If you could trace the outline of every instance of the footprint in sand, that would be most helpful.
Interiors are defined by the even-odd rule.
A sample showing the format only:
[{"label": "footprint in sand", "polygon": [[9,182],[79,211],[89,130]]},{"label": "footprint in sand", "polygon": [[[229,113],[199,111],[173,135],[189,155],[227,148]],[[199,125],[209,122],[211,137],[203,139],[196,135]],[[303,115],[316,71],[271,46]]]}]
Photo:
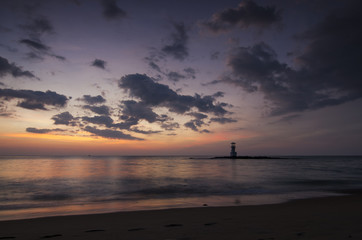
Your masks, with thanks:
[{"label": "footprint in sand", "polygon": [[165,227],[180,227],[184,225],[182,224],[169,224],[167,225],[163,226]]},{"label": "footprint in sand", "polygon": [[205,223],[204,226],[211,226],[217,224],[216,222],[212,222],[208,223]]},{"label": "footprint in sand", "polygon": [[90,229],[92,230],[87,230],[84,232],[102,232],[106,230],[101,229]]},{"label": "footprint in sand", "polygon": [[61,234],[56,234],[52,235],[48,235],[41,237],[42,239],[49,238],[59,237],[63,235]]}]

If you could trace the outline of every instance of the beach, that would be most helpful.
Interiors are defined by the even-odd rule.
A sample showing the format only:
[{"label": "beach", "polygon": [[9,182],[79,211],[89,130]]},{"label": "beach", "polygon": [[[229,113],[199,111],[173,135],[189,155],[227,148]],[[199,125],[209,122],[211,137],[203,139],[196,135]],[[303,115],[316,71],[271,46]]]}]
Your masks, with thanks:
[{"label": "beach", "polygon": [[220,207],[205,206],[197,208],[188,208],[142,211],[124,212],[88,215],[60,216],[30,219],[6,221],[0,221],[0,239],[130,239],[243,239],[247,240],[276,239],[362,239],[362,194],[297,200],[284,203],[250,206]]}]

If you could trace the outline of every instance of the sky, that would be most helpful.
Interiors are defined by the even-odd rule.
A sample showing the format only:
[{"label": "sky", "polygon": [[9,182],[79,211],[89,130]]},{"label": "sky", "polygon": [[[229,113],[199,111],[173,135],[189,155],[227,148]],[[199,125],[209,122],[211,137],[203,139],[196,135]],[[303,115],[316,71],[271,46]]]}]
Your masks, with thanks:
[{"label": "sky", "polygon": [[229,155],[231,141],[235,142],[238,155],[362,155],[362,77],[361,58],[362,54],[361,1],[255,0],[238,1],[142,0],[1,0],[0,8],[0,155],[30,154],[145,155]]}]

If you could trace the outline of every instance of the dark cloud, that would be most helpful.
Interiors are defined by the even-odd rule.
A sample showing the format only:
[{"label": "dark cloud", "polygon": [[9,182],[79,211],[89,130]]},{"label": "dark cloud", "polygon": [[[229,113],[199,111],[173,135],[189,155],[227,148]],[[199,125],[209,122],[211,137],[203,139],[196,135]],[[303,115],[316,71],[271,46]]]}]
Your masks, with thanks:
[{"label": "dark cloud", "polygon": [[0,81],[0,86],[5,86],[5,84],[1,82]]},{"label": "dark cloud", "polygon": [[159,65],[160,62],[165,60],[165,54],[164,54],[156,49],[152,48],[151,48],[148,56],[143,59],[146,60],[146,61],[151,68],[151,69],[155,70],[160,73],[164,74],[164,73]]},{"label": "dark cloud", "polygon": [[54,54],[49,46],[47,46],[38,39],[37,40],[27,39],[22,39],[18,42],[27,46],[31,49],[33,50],[33,52],[26,55],[29,57],[34,57],[38,59],[42,59],[43,56],[48,56],[53,57],[57,59],[62,61],[66,60],[66,58],[62,56],[55,54]]},{"label": "dark cloud", "polygon": [[86,109],[87,109],[91,111],[100,115],[108,115],[106,116],[110,115],[110,111],[109,107],[104,105],[100,106],[86,105],[84,105],[83,108]]},{"label": "dark cloud", "polygon": [[201,96],[195,93],[195,96],[181,95],[171,89],[166,85],[157,83],[151,78],[146,75],[136,74],[130,74],[132,75],[127,75],[121,78],[119,82],[119,87],[129,92],[131,96],[139,98],[145,104],[150,106],[161,107],[165,107],[169,109],[169,111],[181,114],[191,110],[193,108],[197,108],[201,112],[208,113],[212,113],[216,115],[223,115],[228,112],[223,108],[223,104],[219,103],[214,103],[215,99],[213,96]]},{"label": "dark cloud", "polygon": [[201,133],[210,133],[212,132],[206,129],[204,129],[199,132]]},{"label": "dark cloud", "polygon": [[178,82],[179,80],[187,78],[185,76],[177,72],[172,71],[166,74],[166,75],[170,81]]},{"label": "dark cloud", "polygon": [[266,43],[260,43],[250,47],[241,47],[237,49],[228,57],[228,64],[233,72],[233,77],[223,79],[223,81],[237,85],[249,92],[261,91],[266,99],[274,104],[270,115],[279,115],[294,112],[317,109],[340,104],[357,99],[362,98],[362,83],[361,78],[362,72],[359,62],[362,55],[362,30],[359,24],[362,20],[362,16],[356,11],[342,12],[338,15],[331,15],[327,17],[320,23],[296,37],[301,41],[305,41],[307,45],[303,51],[294,57],[294,62],[298,65],[296,70],[278,61],[276,54]]},{"label": "dark cloud", "polygon": [[29,52],[26,54],[26,58],[28,59],[35,60],[42,60],[40,61],[44,60],[44,57],[43,57],[39,55],[34,52]]},{"label": "dark cloud", "polygon": [[20,25],[21,28],[28,32],[31,37],[32,35],[32,38],[38,38],[45,33],[52,34],[54,33],[54,29],[50,21],[46,17],[42,16],[37,16],[36,18],[32,19],[30,23],[28,24]]},{"label": "dark cloud", "polygon": [[47,46],[39,41],[36,41],[28,39],[23,39],[19,41],[20,43],[24,44],[33,49],[37,51],[44,52],[48,52],[50,49],[51,48]]},{"label": "dark cloud", "polygon": [[132,100],[128,100],[126,101],[122,101],[122,106],[121,104],[123,116],[124,115],[128,117],[132,117],[138,119],[144,119],[151,123],[155,122],[158,118],[158,115],[154,112],[152,111],[151,107],[143,102],[137,102]]},{"label": "dark cloud", "polygon": [[185,68],[184,71],[186,73],[186,77],[190,79],[194,79],[196,78],[195,74],[196,76],[196,70],[194,68],[188,67],[189,68]]},{"label": "dark cloud", "polygon": [[144,140],[144,139],[131,136],[120,131],[107,129],[98,129],[93,127],[87,126],[84,129],[84,130],[97,136],[104,137],[102,138],[117,139],[136,140]]},{"label": "dark cloud", "polygon": [[207,118],[208,116],[204,114],[195,112],[190,113],[186,114],[192,116],[198,120],[201,120]]},{"label": "dark cloud", "polygon": [[55,92],[49,90],[45,92],[40,91],[24,90],[2,89],[0,89],[0,98],[7,100],[16,99],[22,99],[22,101],[18,103],[18,106],[21,107],[33,110],[39,109],[43,110],[47,110],[46,105],[50,106],[59,107],[64,107],[69,99],[66,96],[58,94]]},{"label": "dark cloud", "polygon": [[0,117],[4,117],[9,118],[14,117],[14,114],[11,112],[9,112],[6,104],[4,101],[0,101]]},{"label": "dark cloud", "polygon": [[105,70],[107,63],[106,61],[100,59],[96,59],[92,62],[91,66],[92,66],[103,69],[104,70]]},{"label": "dark cloud", "polygon": [[120,119],[124,121],[123,122],[112,124],[112,128],[113,127],[120,129],[123,129],[130,130],[131,127],[138,124],[139,120],[139,118],[132,117],[124,115],[122,115]]},{"label": "dark cloud", "polygon": [[8,112],[0,112],[0,117],[4,117],[8,118],[13,117],[13,114]]},{"label": "dark cloud", "polygon": [[219,84],[220,83],[224,81],[226,79],[222,80],[213,80],[209,82],[205,83],[201,83],[202,86],[206,86]]},{"label": "dark cloud", "polygon": [[71,114],[68,112],[64,112],[53,116],[51,119],[54,120],[54,124],[59,125],[74,125],[74,121],[75,119],[72,114]]},{"label": "dark cloud", "polygon": [[[169,81],[177,82],[184,79],[195,79],[196,77],[196,71],[194,68],[190,67],[184,68],[182,72],[180,71],[174,71],[162,70],[159,64],[161,62],[165,63],[166,61],[165,54],[161,52],[157,52],[157,51],[153,49],[154,50],[150,52],[150,56],[144,58],[148,64],[150,68],[161,74],[166,77]],[[162,79],[161,75],[160,78]]]},{"label": "dark cloud", "polygon": [[211,19],[211,20],[203,22],[202,25],[211,31],[217,33],[223,31],[227,31],[232,29],[236,27],[243,29],[251,27],[264,28],[269,26],[281,20],[281,15],[279,10],[277,10],[275,6],[261,6],[251,0],[240,2],[237,8],[230,8],[214,14]]},{"label": "dark cloud", "polygon": [[81,98],[76,99],[82,101],[83,101],[88,104],[91,105],[95,104],[102,103],[106,102],[106,98],[105,100],[101,95],[94,96],[88,95],[83,95],[83,97]]},{"label": "dark cloud", "polygon": [[66,60],[66,58],[62,56],[54,54],[50,54],[49,56],[53,57],[59,60],[64,61]]},{"label": "dark cloud", "polygon": [[61,132],[65,131],[65,130],[57,128],[55,129],[41,129],[29,127],[30,128],[26,128],[26,131],[32,133],[36,133],[43,134],[51,132]]},{"label": "dark cloud", "polygon": [[220,118],[212,118],[211,117],[210,122],[216,122],[222,124],[237,122],[237,120],[230,118],[222,117],[218,117]]},{"label": "dark cloud", "polygon": [[4,77],[3,76],[8,74],[11,75],[16,78],[19,77],[23,77],[34,78],[39,80],[38,78],[34,76],[35,75],[28,71],[23,71],[21,67],[16,66],[16,64],[14,63],[8,63],[10,62],[6,59],[0,56],[0,77]]},{"label": "dark cloud", "polygon": [[216,92],[215,94],[211,95],[216,98],[220,97],[224,97],[225,93],[220,91]]},{"label": "dark cloud", "polygon": [[275,121],[270,123],[270,124],[283,123],[291,123],[295,120],[301,117],[301,115],[299,114],[291,114],[293,115],[288,115],[281,118]]},{"label": "dark cloud", "polygon": [[162,48],[162,52],[178,60],[183,60],[189,55],[187,46],[188,40],[188,36],[186,28],[184,24],[182,23],[174,23],[173,26],[175,28],[175,32],[173,33],[172,34],[170,38],[171,42],[170,44],[166,45]]},{"label": "dark cloud", "polygon": [[198,124],[200,123],[194,120],[192,120],[190,121],[185,123],[184,126],[193,130],[194,131],[198,131],[198,126],[200,126],[203,124]]},{"label": "dark cloud", "polygon": [[168,131],[172,131],[180,127],[180,125],[176,122],[163,122],[160,126],[161,128],[166,130]]},{"label": "dark cloud", "polygon": [[115,19],[119,19],[123,18],[127,16],[127,14],[124,10],[119,7],[118,6],[116,0],[102,0],[101,3],[102,3],[103,11],[103,15],[106,19],[111,20]]},{"label": "dark cloud", "polygon": [[192,113],[188,113],[187,115],[193,116],[195,119],[189,121],[184,124],[184,126],[191,129],[195,131],[198,131],[198,128],[205,124],[206,123],[202,120],[208,117],[207,115],[200,113],[194,112]]},{"label": "dark cloud", "polygon": [[138,133],[147,135],[154,134],[162,132],[163,131],[154,131],[150,130],[146,131],[145,130],[141,130],[135,127],[135,128],[130,129],[130,131],[132,131]]},{"label": "dark cloud", "polygon": [[[158,72],[162,73],[162,71],[158,64],[155,62],[151,60],[148,60],[149,61],[148,64],[150,67]],[[147,58],[145,59],[147,60]]]},{"label": "dark cloud", "polygon": [[113,125],[113,119],[108,116],[100,116],[86,117],[87,116],[80,118],[85,122],[90,123],[98,125],[103,125],[107,127],[112,127]]}]

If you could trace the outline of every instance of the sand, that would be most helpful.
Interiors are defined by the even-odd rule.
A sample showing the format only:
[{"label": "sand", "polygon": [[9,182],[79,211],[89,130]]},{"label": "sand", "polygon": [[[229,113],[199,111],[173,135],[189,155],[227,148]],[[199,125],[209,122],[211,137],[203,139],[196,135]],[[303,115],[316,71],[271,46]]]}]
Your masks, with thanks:
[{"label": "sand", "polygon": [[205,207],[197,208],[128,212],[71,216],[63,216],[0,222],[0,239],[121,239],[135,239],[139,240],[146,239],[176,239],[180,240],[195,239],[241,239],[245,240],[320,239],[362,239],[362,194],[357,195],[300,200],[280,204],[253,206],[227,207]]}]

